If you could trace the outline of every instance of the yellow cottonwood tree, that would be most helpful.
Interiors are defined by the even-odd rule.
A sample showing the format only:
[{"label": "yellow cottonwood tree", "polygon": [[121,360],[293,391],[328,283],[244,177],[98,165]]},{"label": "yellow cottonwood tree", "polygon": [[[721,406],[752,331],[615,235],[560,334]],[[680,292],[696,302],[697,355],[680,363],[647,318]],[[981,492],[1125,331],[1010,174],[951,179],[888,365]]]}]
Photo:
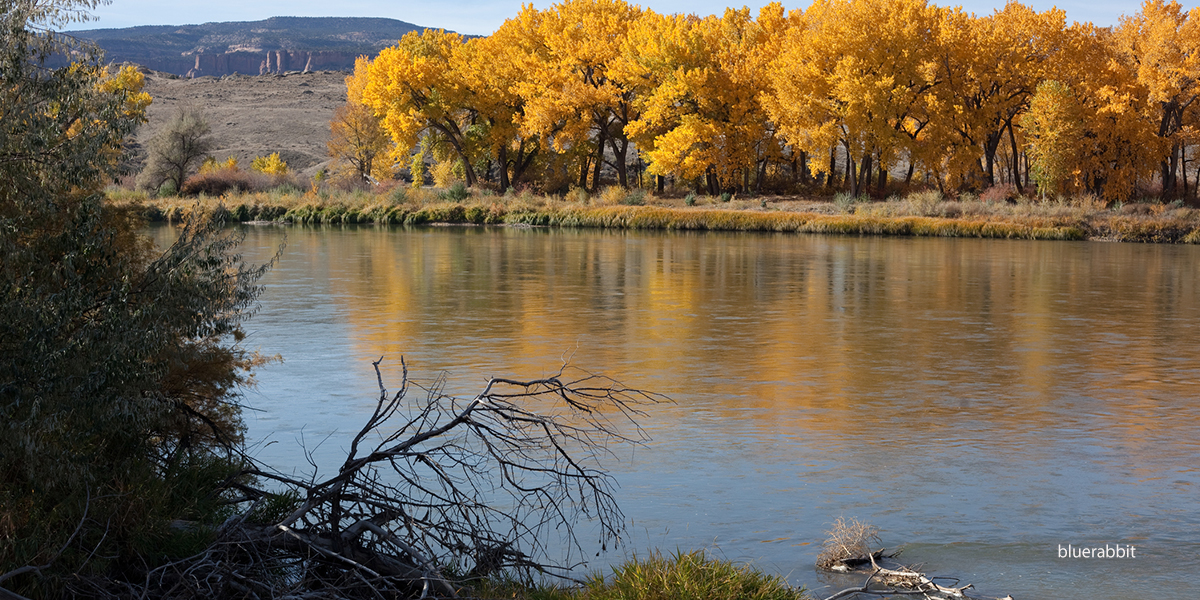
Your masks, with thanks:
[{"label": "yellow cottonwood tree", "polygon": [[398,162],[407,161],[409,154],[424,134],[435,133],[451,147],[462,163],[467,185],[474,186],[477,181],[473,166],[478,148],[470,130],[475,124],[477,113],[474,106],[475,97],[460,72],[463,37],[456,33],[426,29],[421,33],[409,32],[395,46],[384,49],[370,65],[367,83],[362,93],[363,102],[382,118],[382,124],[394,141],[393,158]]},{"label": "yellow cottonwood tree", "polygon": [[1137,185],[1150,179],[1160,158],[1167,155],[1172,140],[1156,135],[1160,123],[1148,90],[1138,76],[1134,64],[1123,57],[1112,30],[1085,23],[1072,25],[1068,30],[1067,48],[1061,55],[1057,69],[1069,83],[1080,108],[1079,119],[1084,131],[1079,149],[1078,180],[1074,182],[1075,190],[1086,190],[1111,200],[1123,200],[1134,194]]},{"label": "yellow cottonwood tree", "polygon": [[[769,88],[767,66],[774,57],[772,40],[778,39],[790,23],[781,4],[775,3],[763,8],[756,22],[748,9],[728,10],[720,17],[712,16],[701,19],[688,15],[665,16],[647,12],[630,31],[621,58],[614,67],[615,77],[635,91],[638,116],[626,130],[650,160],[650,172],[661,175],[672,174],[684,179],[706,178],[710,193],[716,193],[718,188],[749,187],[752,173],[761,184],[761,169],[768,159],[780,156],[778,142],[760,98]],[[791,23],[799,19],[799,12],[794,12]]]},{"label": "yellow cottonwood tree", "polygon": [[788,143],[813,155],[812,172],[831,170],[828,149],[840,145],[847,155],[849,193],[858,195],[862,178],[870,174],[872,163],[879,164],[881,177],[897,156],[916,151],[913,134],[914,122],[925,120],[932,89],[941,82],[936,47],[944,10],[919,0],[816,0],[804,14],[802,26],[790,29],[771,72],[772,88],[763,98],[767,111]]},{"label": "yellow cottonwood tree", "polygon": [[1200,8],[1186,13],[1176,1],[1146,0],[1137,15],[1121,18],[1115,41],[1125,58],[1135,70],[1138,81],[1146,86],[1152,112],[1151,117],[1157,121],[1157,135],[1165,141],[1165,149],[1160,164],[1163,194],[1176,193],[1178,172],[1184,146],[1183,133],[1187,124],[1184,117],[1200,95],[1200,22]]},{"label": "yellow cottonwood tree", "polygon": [[540,132],[531,132],[525,127],[526,99],[519,91],[546,58],[541,33],[542,12],[526,4],[516,17],[506,20],[490,37],[468,40],[460,69],[468,87],[476,96],[475,106],[481,123],[486,125],[482,141],[498,164],[500,191],[530,178],[537,168],[542,149]]},{"label": "yellow cottonwood tree", "polygon": [[618,183],[625,187],[628,183],[626,164],[629,142],[624,127],[633,119],[632,92],[610,78],[609,68],[619,55],[627,31],[640,13],[640,9],[621,0],[566,0],[542,11],[536,23],[542,48],[526,55],[523,63],[527,69],[527,77],[516,83],[516,91],[525,100],[521,131],[526,135],[541,136],[545,146],[584,157],[580,165],[580,186],[585,187],[589,163],[593,171],[593,187],[597,187],[607,145],[613,156],[611,163],[618,175]]},{"label": "yellow cottonwood tree", "polygon": [[927,135],[936,150],[932,159],[943,164],[949,176],[957,182],[968,183],[978,178],[982,186],[996,183],[995,165],[999,148],[1007,135],[1008,146],[1014,153],[1010,162],[1010,177],[1020,189],[1020,175],[1016,170],[1020,162],[1016,119],[1025,111],[1038,83],[1050,76],[1066,41],[1065,13],[1057,8],[1038,13],[1026,5],[1010,1],[1001,10],[979,18],[956,11],[949,14],[940,34],[945,68],[944,81],[937,91]]}]

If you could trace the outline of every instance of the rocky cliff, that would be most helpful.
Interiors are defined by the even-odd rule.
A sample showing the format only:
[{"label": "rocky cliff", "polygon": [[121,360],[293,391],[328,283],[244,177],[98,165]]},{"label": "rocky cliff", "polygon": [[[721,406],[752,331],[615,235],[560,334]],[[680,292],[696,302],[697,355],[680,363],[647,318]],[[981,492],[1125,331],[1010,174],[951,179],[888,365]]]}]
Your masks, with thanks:
[{"label": "rocky cliff", "polygon": [[95,41],[104,50],[111,61],[136,63],[157,71],[195,77],[325,70],[352,70],[356,56],[364,55],[373,56],[408,32],[420,30],[418,26],[398,20],[378,18],[329,18],[275,17],[264,21],[213,23],[177,26],[153,26],[73,31],[72,35]]},{"label": "rocky cliff", "polygon": [[[353,69],[358,53],[342,51],[320,51],[272,50],[261,53],[239,52],[214,54],[210,53],[197,53],[190,57],[182,56],[178,67],[169,69],[147,64],[150,69],[174,73],[180,73],[188,77],[219,76],[234,74],[276,74],[294,71],[307,72],[318,70],[330,70],[347,71]],[[182,68],[189,57],[192,65],[185,72]]]}]

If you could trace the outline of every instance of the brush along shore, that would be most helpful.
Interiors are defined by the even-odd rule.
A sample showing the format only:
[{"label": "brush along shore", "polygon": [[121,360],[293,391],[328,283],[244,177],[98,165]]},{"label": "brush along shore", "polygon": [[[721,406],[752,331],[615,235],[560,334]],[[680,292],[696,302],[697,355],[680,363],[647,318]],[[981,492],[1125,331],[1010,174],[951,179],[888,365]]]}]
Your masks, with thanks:
[{"label": "brush along shore", "polygon": [[1155,243],[1200,243],[1200,210],[1178,204],[1136,203],[1107,206],[1092,196],[1044,201],[1026,198],[992,201],[967,195],[947,200],[934,190],[876,200],[838,195],[829,201],[787,196],[763,196],[744,199],[733,196],[662,198],[641,191],[610,188],[592,196],[577,190],[562,196],[525,193],[500,195],[454,187],[445,190],[397,187],[385,192],[301,192],[291,189],[196,198],[158,197],[116,189],[109,192],[110,203],[140,205],[148,221],[180,221],[190,210],[227,210],[229,220],[241,222],[278,222],[298,224],[466,224],[658,230],[754,231],[891,236],[961,237],[1052,240],[1092,240]]}]

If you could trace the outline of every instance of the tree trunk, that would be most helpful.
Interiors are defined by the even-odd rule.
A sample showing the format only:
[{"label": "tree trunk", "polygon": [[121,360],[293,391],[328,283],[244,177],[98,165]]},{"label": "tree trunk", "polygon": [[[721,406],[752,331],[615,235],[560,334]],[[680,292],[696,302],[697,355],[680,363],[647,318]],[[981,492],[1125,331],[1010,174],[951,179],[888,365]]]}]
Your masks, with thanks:
[{"label": "tree trunk", "polygon": [[846,157],[847,161],[846,170],[846,181],[849,188],[849,193],[853,198],[857,198],[858,194],[858,189],[857,166],[851,154],[848,145],[846,148]]},{"label": "tree trunk", "polygon": [[665,184],[665,176],[661,175],[656,175],[656,189],[657,193],[661,194],[664,192]]},{"label": "tree trunk", "polygon": [[499,167],[499,190],[502,195],[509,189],[510,185],[508,170],[508,150],[507,145],[502,144],[497,153],[497,160]]},{"label": "tree trunk", "polygon": [[623,188],[628,188],[627,160],[628,140],[622,137],[611,136],[609,139],[609,145],[612,150],[614,157],[614,165],[617,171],[618,177],[618,184]]},{"label": "tree trunk", "polygon": [[881,195],[886,194],[887,190],[888,176],[888,172],[881,163],[878,167],[878,179],[877,190]]},{"label": "tree trunk", "polygon": [[809,171],[808,166],[808,158],[806,153],[802,151],[799,154],[799,170],[800,168],[799,176],[801,184],[807,184],[808,182]]},{"label": "tree trunk", "polygon": [[988,187],[995,186],[994,166],[996,153],[1002,136],[1002,131],[989,133],[984,145],[984,169],[985,181]]},{"label": "tree trunk", "polygon": [[856,178],[857,186],[861,187],[862,193],[868,193],[869,189],[871,171],[873,163],[873,157],[869,152],[864,154],[859,172]]},{"label": "tree trunk", "polygon": [[599,132],[599,136],[597,141],[595,162],[593,168],[592,186],[589,192],[594,193],[599,190],[601,177],[601,172],[604,160],[603,156],[607,140],[606,136],[607,130],[602,127]]},{"label": "tree trunk", "polygon": [[826,188],[832,188],[837,178],[837,174],[836,155],[837,147],[835,146],[830,149],[829,171],[826,178]]},{"label": "tree trunk", "polygon": [[1012,177],[1017,194],[1023,194],[1023,189],[1020,174],[1020,152],[1015,139],[1015,135],[1011,121],[1007,124],[1010,144],[1013,156],[1012,169]]}]

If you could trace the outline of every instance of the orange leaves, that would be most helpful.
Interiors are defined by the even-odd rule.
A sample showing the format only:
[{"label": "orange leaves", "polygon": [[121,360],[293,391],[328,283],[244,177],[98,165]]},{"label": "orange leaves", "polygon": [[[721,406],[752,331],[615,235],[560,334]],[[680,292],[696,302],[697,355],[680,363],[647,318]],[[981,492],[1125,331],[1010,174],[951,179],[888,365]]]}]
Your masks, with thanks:
[{"label": "orange leaves", "polygon": [[[789,30],[774,68],[772,88],[765,101],[769,112],[787,142],[817,157],[826,156],[830,146],[841,145],[849,155],[849,161],[877,159],[882,166],[900,153],[911,157],[918,150],[910,133],[912,120],[927,121],[926,100],[943,75],[934,61],[942,55],[936,44],[945,10],[918,0],[817,0],[804,14],[804,26]],[[814,170],[828,170],[828,159],[819,159],[813,163]],[[851,193],[857,193],[853,176]]]},{"label": "orange leaves", "polygon": [[[1043,138],[1021,127],[1038,84],[1053,78],[1070,88],[1078,113],[1076,140],[1071,185],[1111,197],[1127,195],[1153,175],[1149,166],[1161,161],[1165,180],[1200,126],[1200,23],[1200,12],[1186,13],[1177,2],[1149,0],[1116,31],[1067,23],[1063,10],[1036,11],[1015,1],[982,17],[918,0],[816,0],[803,12],[772,3],[754,15],[745,7],[710,16],[656,14],[619,0],[564,0],[543,10],[527,4],[488,38],[470,39],[439,31],[409,34],[347,80],[349,98],[371,107],[395,143],[401,162],[424,137],[436,148],[453,148],[472,182],[471,165],[500,164],[502,188],[509,173],[547,177],[546,187],[561,187],[567,176],[585,186],[615,171],[624,185],[629,149],[636,148],[651,172],[687,180],[707,177],[711,188],[745,187],[772,163],[788,162],[806,152],[812,172],[865,165],[848,179],[853,191],[874,166],[880,168],[880,182],[893,167],[918,169],[941,184],[976,190],[1004,179],[1019,184],[1027,178],[1027,146]],[[831,148],[840,148],[839,165],[831,165]]]}]

